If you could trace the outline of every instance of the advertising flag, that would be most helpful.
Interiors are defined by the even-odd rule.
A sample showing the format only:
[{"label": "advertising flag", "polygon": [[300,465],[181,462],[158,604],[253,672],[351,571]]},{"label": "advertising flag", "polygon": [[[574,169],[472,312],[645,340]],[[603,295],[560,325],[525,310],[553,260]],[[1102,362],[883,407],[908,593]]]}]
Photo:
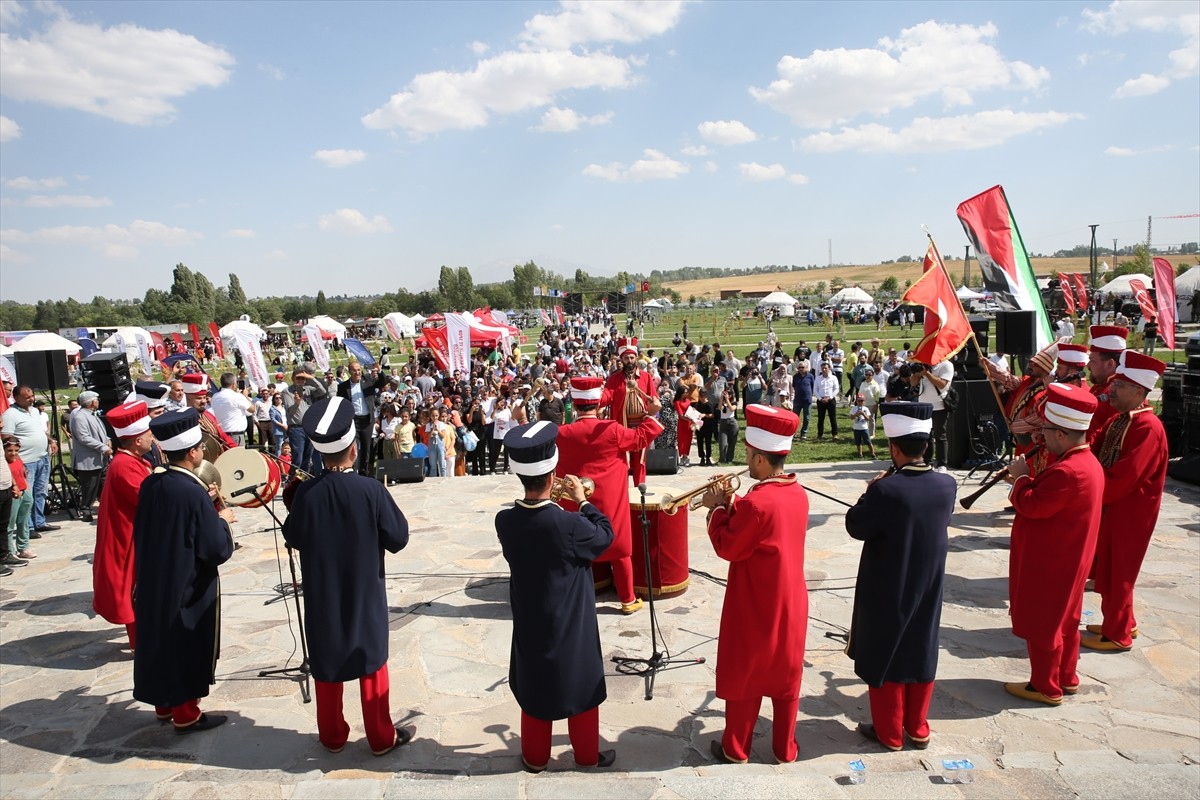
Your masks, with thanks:
[{"label": "advertising flag", "polygon": [[961,203],[957,209],[957,214],[971,244],[976,251],[986,290],[992,293],[1000,309],[1010,311],[1034,311],[1036,320],[1037,346],[1039,350],[1049,345],[1052,335],[1048,317],[1039,291],[1028,255],[1002,186],[996,185],[982,193]]},{"label": "advertising flag", "polygon": [[217,356],[222,360],[224,357],[224,348],[221,336],[220,337],[219,329],[215,322],[210,322],[208,325],[208,329],[212,339]]},{"label": "advertising flag", "polygon": [[198,351],[201,347],[201,340],[197,323],[189,323],[188,327],[192,338],[193,349]]},{"label": "advertising flag", "polygon": [[1175,349],[1176,298],[1175,279],[1174,270],[1170,262],[1165,259],[1155,257],[1153,261],[1154,276],[1159,324],[1158,330],[1168,349]]},{"label": "advertising flag", "polygon": [[140,332],[136,332],[135,336],[137,353],[139,362],[145,375],[152,375],[156,361],[152,358],[150,348],[151,342],[149,338]]},{"label": "advertising flag", "polygon": [[1143,316],[1146,321],[1152,321],[1156,320],[1157,316],[1154,303],[1151,298],[1148,290],[1143,280],[1137,279],[1130,279],[1129,286],[1141,310]]},{"label": "advertising flag", "polygon": [[557,320],[557,324],[561,326],[565,324],[565,318],[563,310],[561,305],[555,305],[554,308],[555,315]]},{"label": "advertising flag", "polygon": [[1058,277],[1066,309],[1069,315],[1074,315],[1076,312],[1076,307],[1071,277],[1065,273],[1059,272]]},{"label": "advertising flag", "polygon": [[160,333],[151,331],[150,334],[153,344],[154,353],[153,354],[156,361],[162,361],[168,354],[165,339]]},{"label": "advertising flag", "polygon": [[303,333],[307,338],[308,343],[313,353],[314,359],[319,369],[327,372],[330,368],[330,364],[328,355],[320,329],[316,324],[310,323],[303,327]]},{"label": "advertising flag", "polygon": [[363,365],[367,367],[371,367],[375,365],[376,361],[374,357],[359,339],[350,337],[343,339],[343,343],[347,350]]},{"label": "advertising flag", "polygon": [[918,280],[905,292],[900,302],[925,306],[925,335],[909,358],[928,365],[936,365],[958,352],[967,342],[972,334],[972,328],[957,297],[953,284],[949,280],[931,241],[925,260],[927,264],[931,262],[938,266],[926,270]]},{"label": "advertising flag", "polygon": [[273,385],[263,356],[258,338],[251,332],[236,328],[233,332],[234,345],[241,354],[245,367],[247,380],[254,392],[266,387]]},{"label": "advertising flag", "polygon": [[549,327],[553,324],[551,320],[545,309],[539,309],[539,320],[543,327]]},{"label": "advertising flag", "polygon": [[447,339],[448,367],[450,371],[458,370],[465,375],[470,374],[470,323],[467,318],[468,315],[453,313],[445,313]]},{"label": "advertising flag", "polygon": [[1088,304],[1088,296],[1085,281],[1082,273],[1074,273],[1073,278],[1077,302],[1080,309],[1086,309]]},{"label": "advertising flag", "polygon": [[174,331],[171,336],[175,346],[174,353],[179,353],[186,352],[186,348],[182,337],[180,333]]}]

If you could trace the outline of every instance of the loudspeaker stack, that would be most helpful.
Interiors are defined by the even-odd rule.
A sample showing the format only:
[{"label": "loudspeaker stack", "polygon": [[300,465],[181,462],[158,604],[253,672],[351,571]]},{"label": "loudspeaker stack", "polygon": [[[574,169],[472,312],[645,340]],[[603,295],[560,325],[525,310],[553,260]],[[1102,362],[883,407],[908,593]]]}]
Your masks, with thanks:
[{"label": "loudspeaker stack", "polygon": [[100,407],[104,412],[121,404],[133,390],[133,386],[125,353],[98,352],[82,360],[81,365],[82,376],[85,389],[96,392],[100,397]]}]

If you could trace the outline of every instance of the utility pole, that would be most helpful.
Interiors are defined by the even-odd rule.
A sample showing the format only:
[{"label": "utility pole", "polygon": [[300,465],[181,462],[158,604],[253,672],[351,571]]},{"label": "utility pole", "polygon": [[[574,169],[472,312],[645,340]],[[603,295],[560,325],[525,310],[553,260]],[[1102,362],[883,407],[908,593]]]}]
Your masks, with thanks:
[{"label": "utility pole", "polygon": [[964,261],[963,284],[964,286],[969,288],[970,251],[970,245],[964,245]]},{"label": "utility pole", "polygon": [[1113,239],[1112,267],[1115,271],[1117,264],[1117,250],[1118,238]]},{"label": "utility pole", "polygon": [[831,267],[833,266],[832,259],[832,240],[831,237],[828,241],[828,266]]},{"label": "utility pole", "polygon": [[1152,217],[1148,215],[1147,222],[1147,226],[1146,247],[1148,256],[1151,247],[1151,243]]},{"label": "utility pole", "polygon": [[1096,236],[1096,231],[1098,224],[1089,225],[1091,231],[1090,254],[1090,276],[1091,284],[1093,291],[1097,287],[1098,259]]}]

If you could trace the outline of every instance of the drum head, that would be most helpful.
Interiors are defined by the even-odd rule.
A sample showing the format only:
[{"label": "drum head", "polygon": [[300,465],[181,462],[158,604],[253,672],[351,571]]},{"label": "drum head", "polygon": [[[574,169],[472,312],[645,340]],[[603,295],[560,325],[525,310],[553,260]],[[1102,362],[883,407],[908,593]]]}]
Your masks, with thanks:
[{"label": "drum head", "polygon": [[233,494],[242,489],[258,486],[258,494],[268,503],[279,489],[280,473],[276,463],[256,450],[249,450],[243,447],[236,447],[228,450],[219,457],[215,465],[220,477],[220,489],[223,501],[228,505],[250,508],[262,505],[252,492],[233,498]]},{"label": "drum head", "polygon": [[[653,491],[646,491],[646,498],[645,509],[649,512],[656,512],[661,510],[664,495],[662,493]],[[631,509],[642,510],[641,495],[639,490],[635,487],[630,487],[629,491],[630,503]]]}]

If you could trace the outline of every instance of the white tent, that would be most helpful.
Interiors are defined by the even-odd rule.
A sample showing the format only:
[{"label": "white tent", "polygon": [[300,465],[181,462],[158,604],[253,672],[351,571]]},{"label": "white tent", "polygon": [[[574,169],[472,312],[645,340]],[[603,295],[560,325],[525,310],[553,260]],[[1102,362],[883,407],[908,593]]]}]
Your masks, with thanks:
[{"label": "white tent", "polygon": [[415,320],[399,312],[392,312],[385,315],[382,319],[382,323],[389,336],[394,340],[398,340],[402,336],[411,338],[415,338],[416,334],[416,325]]},{"label": "white tent", "polygon": [[343,324],[325,315],[319,315],[309,318],[309,324],[314,324],[322,331],[341,339],[346,336],[347,329]]},{"label": "white tent", "polygon": [[427,317],[419,313],[410,317],[415,324],[419,324],[426,321]]},{"label": "white tent", "polygon": [[834,294],[829,301],[830,305],[853,304],[870,304],[872,301],[872,297],[862,289],[856,286],[846,287]]},{"label": "white tent", "polygon": [[139,350],[138,343],[139,335],[152,348],[153,342],[148,332],[143,328],[131,326],[118,327],[111,336],[99,343],[101,348],[114,351],[118,348],[116,338],[119,334],[124,339],[124,349],[129,363],[133,364],[139,357]]},{"label": "white tent", "polygon": [[74,356],[82,349],[78,344],[67,339],[56,333],[48,332],[38,332],[27,335],[12,345],[11,352],[31,352],[61,350],[65,350],[68,356]]},{"label": "white tent", "polygon": [[674,303],[668,298],[664,297],[659,299],[655,302],[657,302],[665,309],[673,308]]},{"label": "white tent", "polygon": [[266,327],[266,330],[274,332],[284,332],[290,330],[291,326],[281,321],[278,321]]},{"label": "white tent", "polygon": [[642,303],[642,308],[662,309],[663,305],[657,300],[651,300],[643,304]]},{"label": "white tent", "polygon": [[1147,289],[1153,288],[1153,281],[1152,276],[1141,274],[1126,274],[1113,279],[1099,288],[1097,291],[1106,295],[1127,295],[1132,296],[1133,293],[1129,286],[1129,280],[1138,279],[1143,282]]},{"label": "white tent", "polygon": [[759,301],[759,306],[763,308],[771,308],[776,310],[779,316],[794,317],[797,300],[785,292],[781,291],[776,291],[769,294]]},{"label": "white tent", "polygon": [[965,286],[958,288],[956,294],[959,300],[971,300],[984,299],[987,295],[977,292]]},{"label": "white tent", "polygon": [[236,332],[245,332],[250,334],[261,340],[266,338],[266,332],[259,326],[245,319],[238,319],[231,322],[220,328],[219,332],[222,339],[228,341],[232,341]]},{"label": "white tent", "polygon": [[1191,268],[1182,274],[1175,277],[1175,289],[1177,298],[1186,294],[1191,294],[1200,288],[1200,266],[1196,266]]}]

